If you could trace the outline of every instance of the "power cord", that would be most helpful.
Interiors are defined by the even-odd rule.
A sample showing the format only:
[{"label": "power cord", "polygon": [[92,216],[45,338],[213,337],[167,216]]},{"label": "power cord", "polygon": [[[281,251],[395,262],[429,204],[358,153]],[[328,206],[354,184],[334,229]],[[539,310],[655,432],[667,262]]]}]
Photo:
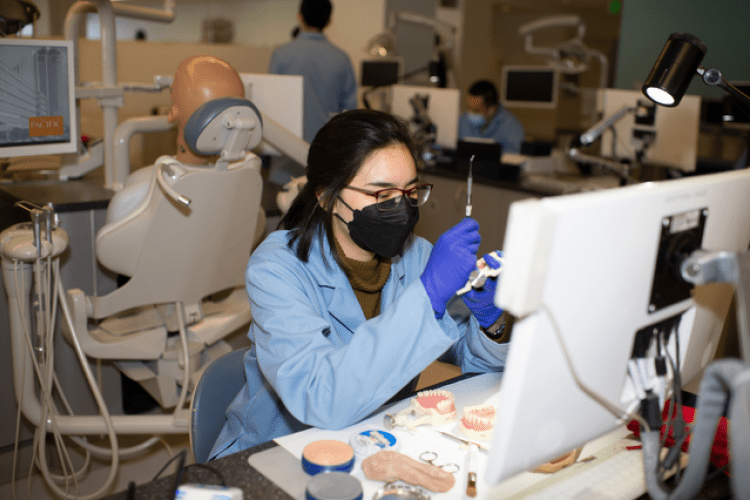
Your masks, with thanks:
[{"label": "power cord", "polygon": [[539,306],[545,312],[553,326],[553,330],[556,336],[562,350],[571,374],[577,386],[592,399],[619,419],[626,421],[634,419],[647,429],[651,429],[648,423],[642,416],[622,409],[618,406],[586,385],[578,375],[568,351],[557,322],[549,307],[544,302]]},{"label": "power cord", "polygon": [[[224,476],[215,468],[205,464],[191,464],[186,466],[185,463],[187,452],[187,450],[183,450],[168,460],[156,474],[153,479],[153,481],[157,480],[161,475],[173,462],[177,461],[178,465],[175,474],[175,478],[172,484],[172,491],[176,493],[178,489],[182,484],[184,475],[189,474],[189,470],[199,468],[207,470],[216,476],[220,480],[220,484],[222,487],[226,487],[226,482]],[[128,500],[134,499],[135,493],[133,489],[133,497],[128,496]],[[130,488],[128,494],[130,495]]]}]

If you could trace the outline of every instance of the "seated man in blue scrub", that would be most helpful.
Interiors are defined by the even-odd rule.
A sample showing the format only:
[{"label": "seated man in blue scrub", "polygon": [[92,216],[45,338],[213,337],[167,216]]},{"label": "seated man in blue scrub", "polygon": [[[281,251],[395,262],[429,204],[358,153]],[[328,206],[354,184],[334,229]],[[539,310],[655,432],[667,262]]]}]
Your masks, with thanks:
[{"label": "seated man in blue scrub", "polygon": [[346,53],[328,41],[322,30],[329,25],[332,9],[330,0],[302,0],[297,17],[300,27],[300,32],[292,41],[276,49],[272,55],[268,73],[284,75],[301,75],[304,79],[304,91],[303,138],[307,143],[311,142],[318,130],[335,114],[357,107],[357,90],[355,77],[350,59]]},{"label": "seated man in blue scrub", "polygon": [[476,137],[490,139],[501,144],[503,153],[520,153],[521,145],[525,137],[523,125],[514,115],[500,104],[497,90],[494,84],[487,80],[481,80],[476,82],[470,87],[467,102],[468,112],[461,115],[459,119],[459,130],[458,134],[460,139]]}]

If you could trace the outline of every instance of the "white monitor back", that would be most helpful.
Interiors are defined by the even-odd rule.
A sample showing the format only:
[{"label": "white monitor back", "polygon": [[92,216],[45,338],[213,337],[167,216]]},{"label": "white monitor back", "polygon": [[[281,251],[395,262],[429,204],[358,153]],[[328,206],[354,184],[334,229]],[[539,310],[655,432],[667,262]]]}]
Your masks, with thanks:
[{"label": "white monitor back", "polygon": [[613,147],[613,132],[609,129],[604,132],[601,138],[601,154],[606,157],[634,159],[639,140],[635,137],[636,133],[655,132],[655,141],[646,151],[644,163],[659,165],[691,172],[696,169],[697,151],[701,106],[701,97],[693,95],[685,95],[679,105],[672,108],[657,106],[646,98],[640,90],[601,89],[598,95],[597,109],[602,112],[602,118],[608,117],[626,105],[635,107],[640,100],[655,108],[655,116],[652,125],[637,124],[634,115],[630,112],[613,125],[616,140]]},{"label": "white monitor back", "polygon": [[504,246],[504,271],[500,278],[497,305],[521,318],[515,323],[504,375],[498,392],[493,398],[498,409],[487,473],[490,485],[561,456],[624,423],[586,394],[575,382],[557,334],[563,339],[574,369],[585,385],[618,407],[632,411],[638,402],[626,370],[637,331],[682,314],[677,334],[671,336],[668,350],[675,356],[675,339],[679,337],[682,380],[686,383],[696,376],[713,358],[734,289],[728,284],[714,284],[696,287],[688,298],[656,308],[652,307],[652,284],[663,227],[667,234],[705,214],[702,247],[708,250],[747,251],[750,235],[750,169],[564,196],[522,201],[511,204]]},{"label": "white monitor back", "polygon": [[449,89],[404,85],[392,85],[391,90],[391,113],[409,121],[415,114],[409,101],[416,94],[421,96],[429,95],[427,113],[437,129],[436,143],[444,148],[455,149],[457,145],[458,125],[460,101],[460,91],[456,89]]},{"label": "white monitor back", "polygon": [[[249,100],[265,115],[269,117],[298,137],[302,138],[303,130],[303,77],[295,75],[282,75],[241,73],[240,76],[245,86],[245,98]],[[281,155],[278,150],[263,142],[257,151],[264,154]]]}]

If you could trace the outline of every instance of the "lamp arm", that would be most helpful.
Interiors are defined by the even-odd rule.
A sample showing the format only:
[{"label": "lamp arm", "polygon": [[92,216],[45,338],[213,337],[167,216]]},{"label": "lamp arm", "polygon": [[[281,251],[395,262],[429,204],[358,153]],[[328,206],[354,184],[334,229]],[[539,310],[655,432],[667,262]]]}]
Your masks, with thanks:
[{"label": "lamp arm", "polygon": [[582,42],[585,35],[585,25],[579,15],[560,15],[542,18],[527,23],[518,28],[518,33],[525,37],[525,49],[527,53],[531,54],[551,56],[556,59],[560,59],[560,49],[553,47],[538,47],[533,44],[534,33],[542,29],[564,27],[577,27],[577,32],[576,36],[572,41]]},{"label": "lamp arm", "polygon": [[611,127],[628,113],[633,111],[637,108],[625,105],[610,116],[599,121],[581,135],[579,139],[581,144],[585,146],[591,144],[603,134],[605,130]]},{"label": "lamp arm", "polygon": [[718,86],[733,97],[736,98],[745,109],[750,113],[750,97],[749,97],[733,85],[725,80],[720,70],[713,68],[706,69],[701,66],[696,69],[697,74],[701,75],[704,83],[710,86]]},{"label": "lamp arm", "polygon": [[450,23],[411,12],[402,11],[400,12],[392,13],[389,19],[389,27],[394,27],[397,21],[407,22],[433,28],[434,29],[446,29],[450,31],[452,35],[456,32],[456,27]]}]

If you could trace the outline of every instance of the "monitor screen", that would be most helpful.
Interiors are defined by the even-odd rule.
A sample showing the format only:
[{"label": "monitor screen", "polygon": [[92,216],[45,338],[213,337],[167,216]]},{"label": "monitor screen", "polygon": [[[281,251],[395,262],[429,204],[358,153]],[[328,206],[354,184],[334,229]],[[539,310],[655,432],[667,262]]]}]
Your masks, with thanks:
[{"label": "monitor screen", "polygon": [[0,157],[10,157],[70,153],[76,152],[78,145],[78,131],[76,118],[74,65],[72,41],[61,41],[13,38],[0,38]]},{"label": "monitor screen", "polygon": [[601,136],[601,154],[606,157],[621,160],[635,160],[639,155],[639,150],[643,151],[641,163],[677,169],[688,172],[694,171],[696,167],[701,111],[701,97],[693,95],[685,95],[678,107],[665,107],[657,106],[646,98],[640,90],[601,89],[598,96],[598,109],[604,118],[612,115],[625,106],[633,108],[635,112],[626,114],[611,127],[605,130]]},{"label": "monitor screen", "polygon": [[509,107],[524,107],[548,109],[554,109],[557,105],[558,83],[558,73],[554,68],[542,66],[504,66],[502,70],[502,83],[500,99],[503,105]]},{"label": "monitor screen", "polygon": [[[750,129],[750,112],[747,107],[740,104],[736,98],[731,95],[725,95],[723,101],[723,105],[722,122],[727,128]],[[731,84],[745,94],[750,96],[750,82],[731,81]]]},{"label": "monitor screen", "polygon": [[384,59],[380,58],[372,60],[363,60],[361,68],[361,84],[363,87],[372,86],[376,87],[392,85],[398,83],[403,75],[403,58]]},{"label": "monitor screen", "polygon": [[628,364],[635,351],[652,348],[655,334],[660,334],[686,385],[712,361],[733,294],[734,286],[724,283],[690,287],[672,274],[677,253],[689,254],[691,250],[746,252],[750,241],[750,169],[568,195],[521,201],[511,204],[504,243],[504,272],[500,275],[496,303],[519,319],[514,325],[504,374],[496,396],[497,415],[487,467],[488,482],[492,485],[561,456],[625,423],[593,398],[591,393],[624,411],[634,412],[640,402],[628,373]]}]

